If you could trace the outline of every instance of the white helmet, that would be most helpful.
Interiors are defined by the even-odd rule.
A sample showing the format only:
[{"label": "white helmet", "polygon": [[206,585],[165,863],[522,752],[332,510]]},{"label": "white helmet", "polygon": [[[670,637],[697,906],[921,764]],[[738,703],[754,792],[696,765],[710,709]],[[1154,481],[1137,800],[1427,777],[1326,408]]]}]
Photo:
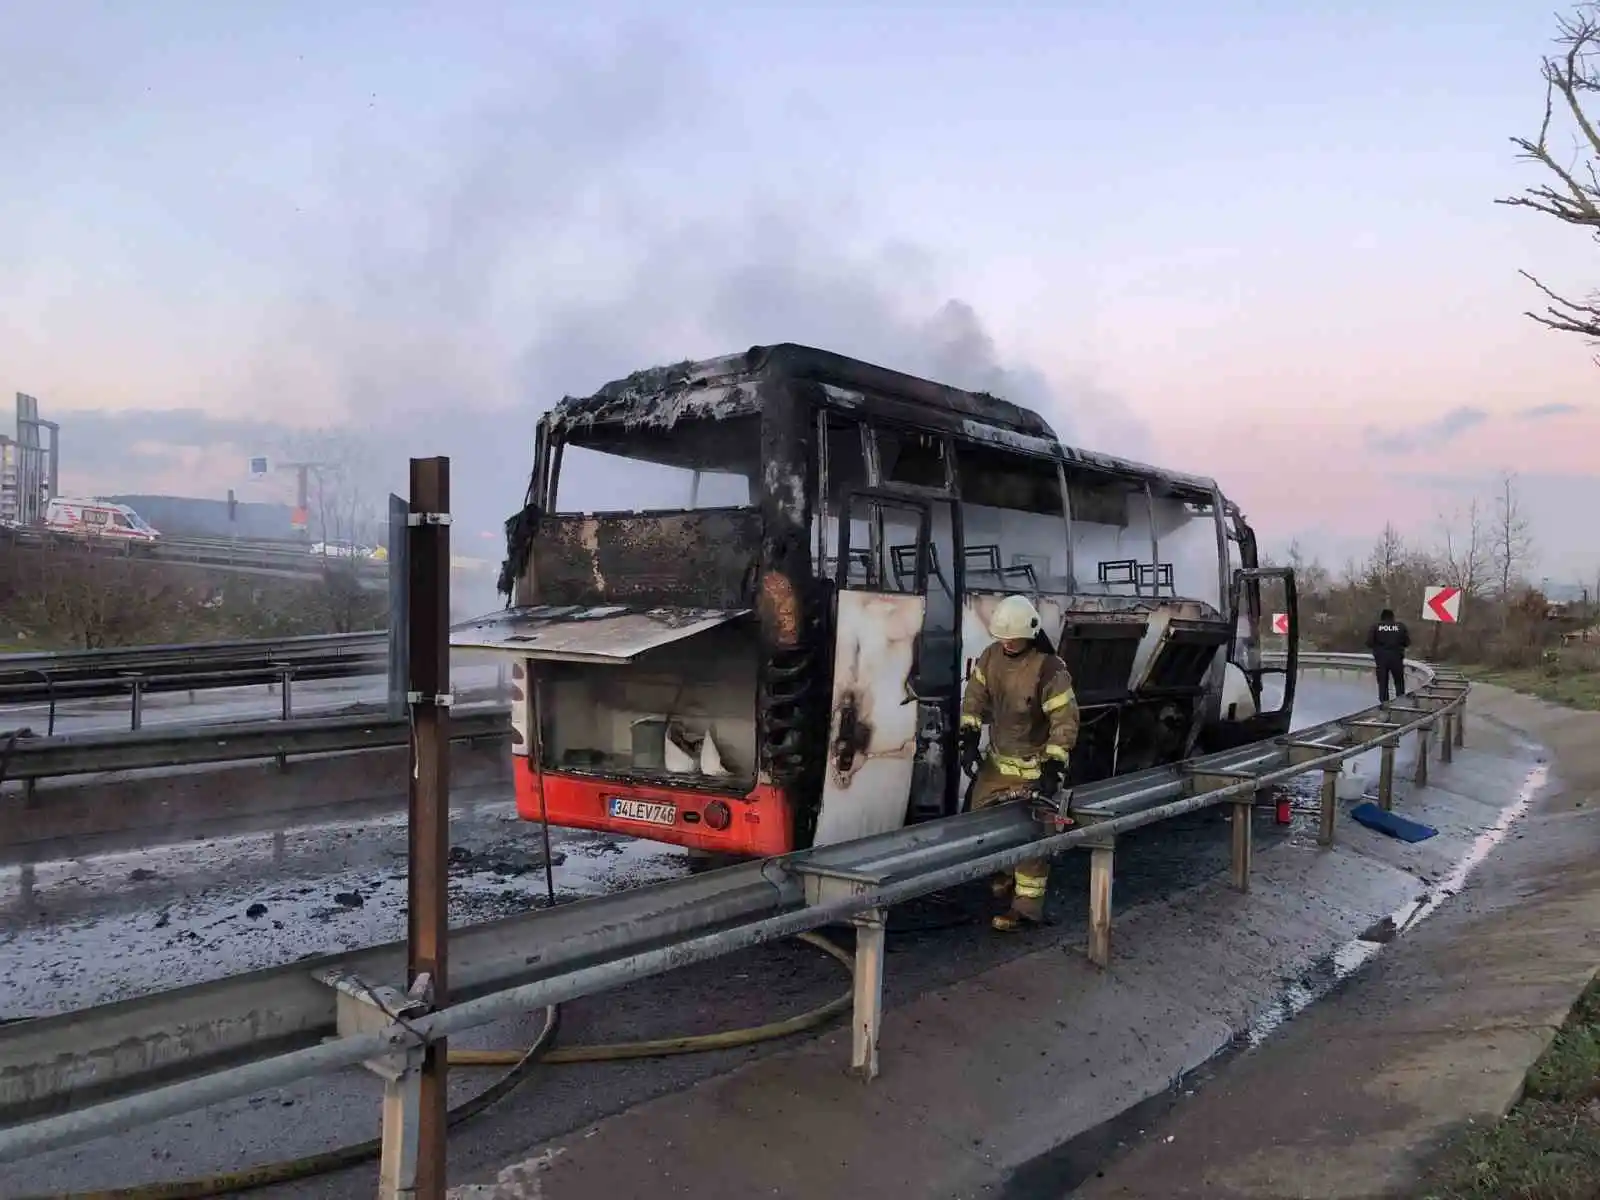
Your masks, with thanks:
[{"label": "white helmet", "polygon": [[1026,639],[1031,640],[1040,632],[1042,623],[1039,613],[1030,600],[1024,596],[1015,594],[1004,597],[996,606],[989,623],[989,633],[997,640]]}]

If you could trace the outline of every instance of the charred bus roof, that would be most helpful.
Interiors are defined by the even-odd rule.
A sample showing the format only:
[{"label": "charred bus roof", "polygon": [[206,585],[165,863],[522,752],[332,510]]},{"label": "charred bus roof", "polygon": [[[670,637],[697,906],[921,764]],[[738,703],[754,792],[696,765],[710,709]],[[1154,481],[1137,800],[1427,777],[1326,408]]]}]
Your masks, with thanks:
[{"label": "charred bus roof", "polygon": [[784,343],[752,347],[743,353],[643,370],[609,383],[588,397],[564,397],[545,418],[553,433],[571,433],[593,426],[669,429],[684,419],[722,420],[757,414],[763,409],[763,381],[778,378],[815,383],[828,407],[944,430],[977,441],[1062,461],[1069,466],[1147,482],[1164,493],[1209,502],[1218,491],[1214,480],[1063,445],[1048,422],[1036,412],[990,394],[964,390],[812,347]]}]

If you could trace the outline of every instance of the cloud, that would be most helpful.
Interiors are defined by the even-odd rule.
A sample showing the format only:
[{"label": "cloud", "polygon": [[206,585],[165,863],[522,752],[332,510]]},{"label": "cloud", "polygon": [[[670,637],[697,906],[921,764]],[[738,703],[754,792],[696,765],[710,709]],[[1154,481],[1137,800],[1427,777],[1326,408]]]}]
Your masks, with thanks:
[{"label": "cloud", "polygon": [[1582,411],[1581,407],[1575,404],[1563,402],[1555,402],[1528,407],[1519,411],[1517,415],[1520,419],[1536,421],[1561,416],[1574,415]]},{"label": "cloud", "polygon": [[1420,450],[1438,449],[1487,421],[1490,415],[1483,409],[1471,406],[1458,406],[1430,420],[1391,429],[1367,428],[1364,435],[1365,445],[1375,453],[1386,455],[1404,455]]},{"label": "cloud", "polygon": [[[293,426],[334,425],[359,435],[374,466],[367,493],[402,489],[408,455],[450,454],[457,522],[475,530],[495,526],[520,502],[531,460],[535,416],[564,394],[583,394],[639,368],[780,341],[812,343],[887,366],[993,392],[1042,412],[1062,436],[1113,452],[1143,455],[1152,439],[1118,399],[1086,378],[1059,393],[1039,368],[1008,360],[970,303],[947,296],[937,250],[882,237],[857,218],[848,188],[834,190],[818,165],[790,166],[752,131],[743,145],[710,144],[702,131],[702,115],[738,100],[720,95],[706,64],[654,26],[624,34],[609,50],[526,71],[527,90],[496,96],[398,150],[353,146],[330,194],[338,206],[311,215],[289,304],[266,326],[237,400],[237,412],[276,415],[215,419],[196,413],[73,414],[63,442],[79,463],[115,474],[117,490],[141,487],[125,445],[171,444],[169,473],[190,472],[191,488],[216,494],[244,473],[243,457],[283,445]],[[196,471],[184,445],[216,448],[215,479]],[[757,167],[781,178],[748,179]]]}]

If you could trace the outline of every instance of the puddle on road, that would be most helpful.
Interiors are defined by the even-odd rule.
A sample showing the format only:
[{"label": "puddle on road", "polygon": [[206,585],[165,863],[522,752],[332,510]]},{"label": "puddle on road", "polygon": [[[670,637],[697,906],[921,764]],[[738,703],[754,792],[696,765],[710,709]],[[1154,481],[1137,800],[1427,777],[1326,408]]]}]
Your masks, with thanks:
[{"label": "puddle on road", "polygon": [[1462,889],[1471,874],[1504,839],[1549,782],[1549,765],[1540,762],[1529,772],[1512,802],[1502,809],[1494,825],[1479,834],[1441,883],[1378,921],[1372,928],[1314,962],[1269,1008],[1256,1017],[1240,1038],[1250,1049],[1260,1046],[1280,1027],[1335,988]]}]

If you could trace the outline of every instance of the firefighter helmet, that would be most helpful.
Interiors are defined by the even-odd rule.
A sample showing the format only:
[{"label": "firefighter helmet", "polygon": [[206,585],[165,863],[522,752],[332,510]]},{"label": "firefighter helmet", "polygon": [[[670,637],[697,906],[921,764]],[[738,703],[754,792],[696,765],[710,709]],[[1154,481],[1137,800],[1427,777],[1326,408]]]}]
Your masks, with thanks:
[{"label": "firefighter helmet", "polygon": [[997,604],[989,623],[989,632],[997,640],[1032,639],[1040,632],[1042,623],[1039,613],[1030,600],[1025,596],[1013,594],[1005,597]]}]

